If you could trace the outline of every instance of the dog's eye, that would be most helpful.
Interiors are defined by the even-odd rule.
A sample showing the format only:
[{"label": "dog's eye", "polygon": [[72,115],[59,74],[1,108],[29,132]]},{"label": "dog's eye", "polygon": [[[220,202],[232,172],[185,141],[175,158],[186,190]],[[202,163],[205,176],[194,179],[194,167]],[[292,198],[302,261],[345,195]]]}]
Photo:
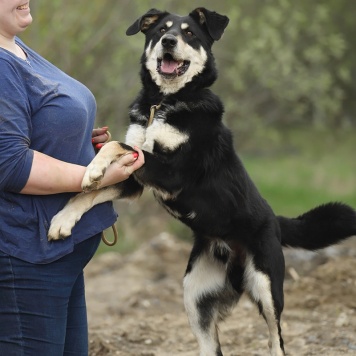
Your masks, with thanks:
[{"label": "dog's eye", "polygon": [[186,35],[190,37],[194,36],[193,35],[193,32],[191,31],[186,31]]},{"label": "dog's eye", "polygon": [[161,28],[160,31],[161,33],[165,33],[166,31],[166,29],[165,28]]}]

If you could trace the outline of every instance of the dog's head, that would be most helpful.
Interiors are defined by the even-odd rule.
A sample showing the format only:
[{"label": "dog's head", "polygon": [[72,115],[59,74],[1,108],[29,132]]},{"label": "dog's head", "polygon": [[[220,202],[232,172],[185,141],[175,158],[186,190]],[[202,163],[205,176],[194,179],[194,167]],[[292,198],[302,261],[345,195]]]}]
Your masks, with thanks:
[{"label": "dog's head", "polygon": [[[146,35],[145,51],[142,58],[142,63],[145,70],[148,70],[152,79],[163,94],[171,94],[178,91],[195,78],[197,78],[209,65],[214,67],[214,61],[211,52],[211,47],[214,42],[220,39],[229,21],[227,17],[203,8],[197,8],[188,15],[183,17],[154,9],[152,9],[135,21],[128,29],[126,35],[133,35],[141,31]],[[215,72],[214,68],[210,69]]]}]

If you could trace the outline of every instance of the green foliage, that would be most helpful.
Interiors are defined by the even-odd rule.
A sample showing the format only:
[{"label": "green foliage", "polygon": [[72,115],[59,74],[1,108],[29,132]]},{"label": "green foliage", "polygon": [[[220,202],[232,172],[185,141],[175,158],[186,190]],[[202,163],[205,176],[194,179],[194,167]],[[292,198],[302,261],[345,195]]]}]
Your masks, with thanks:
[{"label": "green foliage", "polygon": [[242,129],[247,130],[259,123],[270,124],[293,124],[302,122],[319,126],[339,126],[348,122],[350,111],[343,105],[348,94],[345,89],[350,83],[353,66],[348,65],[345,60],[347,51],[353,45],[339,29],[333,26],[334,12],[330,2],[280,0],[276,1],[243,0],[233,4],[231,0],[230,6],[235,8],[233,20],[224,40],[230,45],[225,50],[222,75],[224,86],[228,86],[230,92],[235,92],[235,98],[229,96],[227,109],[229,121],[232,121],[232,115],[252,123],[245,123]]}]

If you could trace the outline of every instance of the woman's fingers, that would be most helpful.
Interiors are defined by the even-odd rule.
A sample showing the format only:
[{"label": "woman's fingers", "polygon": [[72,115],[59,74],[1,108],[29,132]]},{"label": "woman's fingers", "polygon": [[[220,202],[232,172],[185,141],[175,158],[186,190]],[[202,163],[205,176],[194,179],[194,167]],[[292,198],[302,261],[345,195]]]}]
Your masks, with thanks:
[{"label": "woman's fingers", "polygon": [[111,138],[111,135],[109,131],[108,132],[108,127],[104,126],[106,127],[104,127],[93,129],[92,134],[92,144],[93,144],[96,151],[97,152],[102,148],[105,143],[109,142]]}]

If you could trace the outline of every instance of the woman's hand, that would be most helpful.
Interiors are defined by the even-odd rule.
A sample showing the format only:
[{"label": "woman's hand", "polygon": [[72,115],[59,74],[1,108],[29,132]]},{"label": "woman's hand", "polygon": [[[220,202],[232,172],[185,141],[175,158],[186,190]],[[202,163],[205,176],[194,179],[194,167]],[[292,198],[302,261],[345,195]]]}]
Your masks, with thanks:
[{"label": "woman's hand", "polygon": [[134,148],[136,152],[126,154],[117,161],[113,162],[107,169],[103,178],[100,185],[100,188],[118,183],[118,182],[126,180],[133,172],[142,167],[145,162],[143,152],[139,148],[135,146]]},{"label": "woman's hand", "polygon": [[96,152],[98,152],[103,145],[111,139],[111,135],[109,131],[107,126],[104,126],[104,127],[93,129],[92,134],[92,143]]},{"label": "woman's hand", "polygon": [[141,167],[145,162],[144,155],[141,149],[140,150],[137,146],[133,146],[136,152],[132,153],[133,160],[131,157],[131,154],[128,154],[122,157],[118,162],[121,165],[125,172],[128,176]]}]

